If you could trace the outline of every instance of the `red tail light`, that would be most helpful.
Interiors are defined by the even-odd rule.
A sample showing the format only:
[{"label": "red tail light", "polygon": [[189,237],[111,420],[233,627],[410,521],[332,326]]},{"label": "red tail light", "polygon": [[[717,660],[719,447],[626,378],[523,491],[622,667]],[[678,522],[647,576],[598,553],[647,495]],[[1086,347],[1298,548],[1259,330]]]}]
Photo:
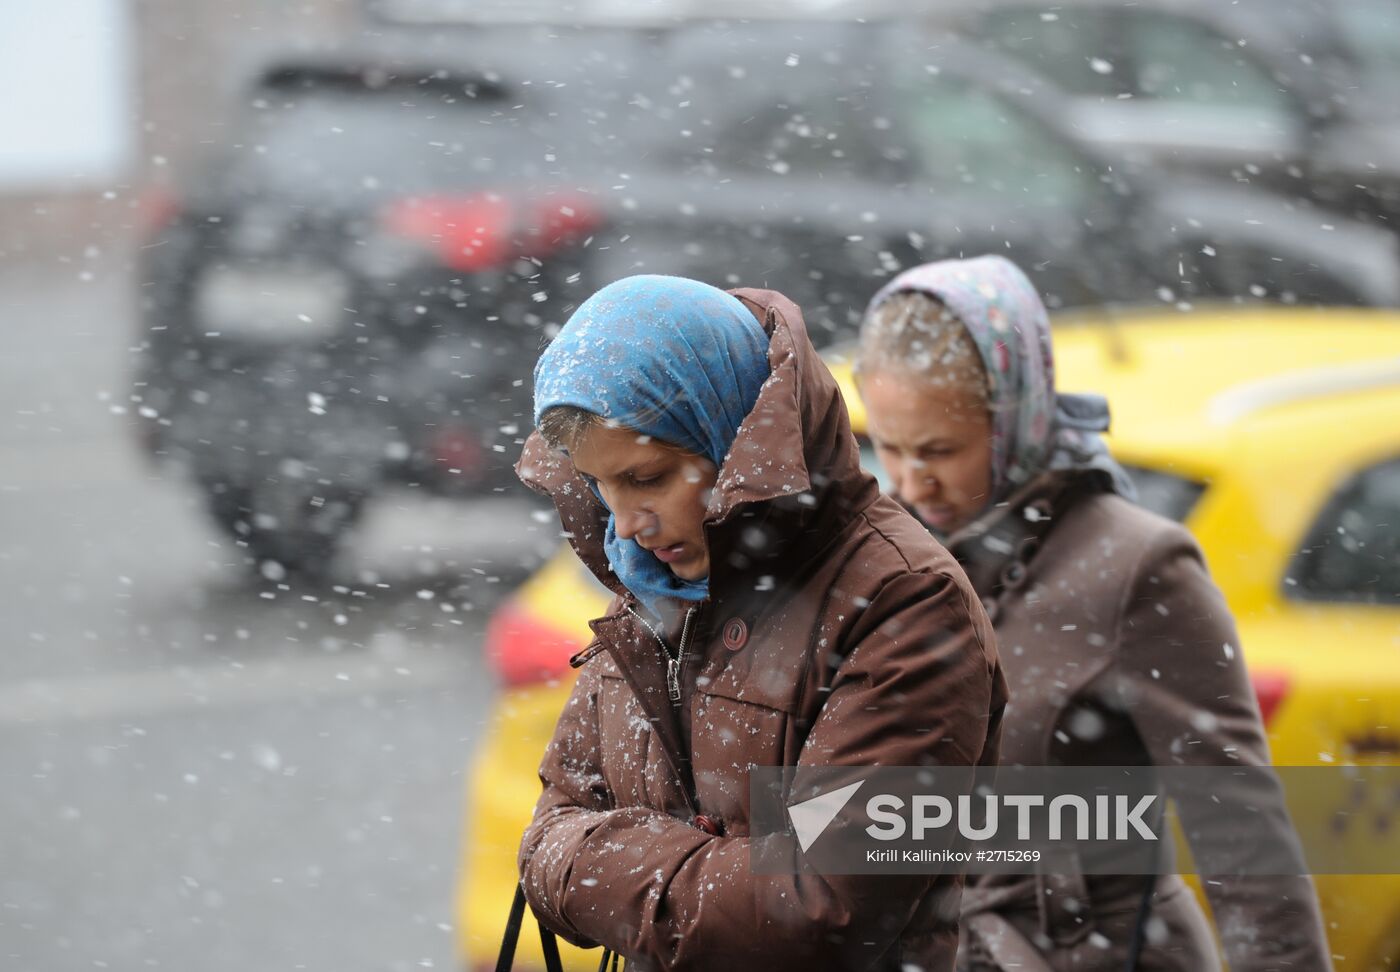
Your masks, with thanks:
[{"label": "red tail light", "polygon": [[474,271],[500,265],[509,257],[509,238],[512,226],[512,210],[507,200],[495,194],[487,193],[464,197],[423,197],[407,199],[391,206],[383,215],[384,225],[392,233],[430,245],[445,266],[462,271]]},{"label": "red tail light", "polygon": [[554,196],[524,205],[495,193],[481,193],[460,197],[414,197],[392,204],[383,214],[383,226],[393,234],[418,241],[430,247],[445,267],[468,272],[497,267],[520,255],[540,258],[588,233],[598,222],[598,213],[585,197]]},{"label": "red tail light", "polygon": [[175,195],[166,188],[152,187],[143,191],[137,199],[137,215],[140,233],[143,238],[148,239],[174,222],[180,213],[180,205]]},{"label": "red tail light", "polygon": [[[535,208],[528,234],[537,238],[547,252],[585,236],[598,226],[601,217],[592,202],[583,196],[554,196],[540,202]],[[543,254],[533,252],[529,255],[539,256]]]},{"label": "red tail light", "polygon": [[485,642],[488,659],[506,686],[515,687],[561,678],[570,673],[569,658],[585,645],[577,635],[568,634],[528,614],[517,600],[509,600],[494,613],[486,629]]},{"label": "red tail light", "polygon": [[464,475],[475,478],[482,472],[485,454],[482,445],[471,429],[459,427],[450,427],[440,430],[432,437],[430,447],[433,462],[456,475]]},{"label": "red tail light", "polygon": [[1268,727],[1278,707],[1287,695],[1289,688],[1289,679],[1286,674],[1279,672],[1257,671],[1251,673],[1251,680],[1256,694],[1263,723]]}]

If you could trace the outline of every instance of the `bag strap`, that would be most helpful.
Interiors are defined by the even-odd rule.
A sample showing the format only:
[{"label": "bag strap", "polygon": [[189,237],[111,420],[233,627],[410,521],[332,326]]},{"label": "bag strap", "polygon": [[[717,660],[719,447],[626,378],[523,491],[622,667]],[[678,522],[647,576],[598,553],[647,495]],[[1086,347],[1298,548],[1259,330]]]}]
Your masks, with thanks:
[{"label": "bag strap", "polygon": [[496,967],[496,972],[510,972],[512,966],[522,924],[525,905],[523,886],[517,884],[515,895],[510,911]]},{"label": "bag strap", "polygon": [[1156,874],[1147,875],[1147,882],[1140,901],[1126,958],[1125,972],[1138,972],[1140,959],[1145,945],[1147,925],[1149,921],[1156,884]]},{"label": "bag strap", "polygon": [[[517,884],[496,966],[494,972],[511,972],[522,926],[526,903],[523,885]],[[552,931],[539,924],[542,951],[547,972],[563,972],[562,962],[557,943],[556,937]]]},{"label": "bag strap", "polygon": [[541,946],[547,972],[563,972],[562,963],[555,934],[544,927],[540,925]]}]

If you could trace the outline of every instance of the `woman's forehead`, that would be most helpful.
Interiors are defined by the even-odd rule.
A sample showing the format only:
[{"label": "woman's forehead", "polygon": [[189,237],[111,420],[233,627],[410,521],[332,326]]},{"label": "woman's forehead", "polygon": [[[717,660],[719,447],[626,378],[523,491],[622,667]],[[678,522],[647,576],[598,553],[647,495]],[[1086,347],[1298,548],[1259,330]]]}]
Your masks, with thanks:
[{"label": "woman's forehead", "polygon": [[677,448],[665,445],[651,436],[626,427],[609,424],[595,424],[584,430],[570,451],[575,467],[586,474],[599,478],[622,473],[639,466],[677,455]]},{"label": "woman's forehead", "polygon": [[963,437],[970,432],[983,433],[990,427],[990,415],[985,404],[973,393],[955,384],[929,382],[924,377],[879,370],[864,377],[861,388],[870,436],[884,443],[910,447],[921,446],[944,439]]}]

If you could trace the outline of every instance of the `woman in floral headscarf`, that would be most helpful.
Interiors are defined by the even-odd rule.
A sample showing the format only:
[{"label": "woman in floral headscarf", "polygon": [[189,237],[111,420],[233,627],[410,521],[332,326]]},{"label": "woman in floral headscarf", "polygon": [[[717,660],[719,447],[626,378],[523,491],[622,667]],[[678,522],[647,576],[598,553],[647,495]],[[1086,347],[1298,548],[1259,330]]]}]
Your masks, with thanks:
[{"label": "woman in floral headscarf", "polygon": [[[1002,766],[1266,765],[1269,758],[1259,713],[1228,608],[1207,573],[1199,547],[1181,526],[1133,505],[1131,482],[1096,434],[1108,428],[1108,409],[1102,397],[1056,394],[1049,324],[1044,307],[1023,272],[1001,257],[924,264],[897,277],[874,297],[863,321],[857,375],[871,438],[900,498],[958,558],[992,617],[1011,694],[1003,729]],[[1056,874],[970,876],[963,907],[961,969],[1086,970],[1137,968],[1207,972],[1221,965],[1205,916],[1179,876],[1086,876],[1073,865]],[[1307,877],[1216,877],[1204,882],[1232,970],[1329,969],[1330,962],[1312,885]],[[1171,792],[1188,832],[1218,811],[1208,792]],[[1259,818],[1277,839],[1289,840],[1288,816],[1281,811]]]}]

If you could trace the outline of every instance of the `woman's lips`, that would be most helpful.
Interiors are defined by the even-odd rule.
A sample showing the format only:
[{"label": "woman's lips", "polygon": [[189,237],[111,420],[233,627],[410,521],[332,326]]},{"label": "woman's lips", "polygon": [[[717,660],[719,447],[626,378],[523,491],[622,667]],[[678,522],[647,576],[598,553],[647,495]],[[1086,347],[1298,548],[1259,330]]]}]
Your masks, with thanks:
[{"label": "woman's lips", "polygon": [[682,558],[684,551],[685,543],[679,543],[667,547],[651,549],[651,551],[658,559],[664,563],[672,563]]},{"label": "woman's lips", "polygon": [[956,520],[956,512],[951,507],[945,506],[926,507],[918,506],[916,510],[925,523],[938,528],[943,529]]}]

